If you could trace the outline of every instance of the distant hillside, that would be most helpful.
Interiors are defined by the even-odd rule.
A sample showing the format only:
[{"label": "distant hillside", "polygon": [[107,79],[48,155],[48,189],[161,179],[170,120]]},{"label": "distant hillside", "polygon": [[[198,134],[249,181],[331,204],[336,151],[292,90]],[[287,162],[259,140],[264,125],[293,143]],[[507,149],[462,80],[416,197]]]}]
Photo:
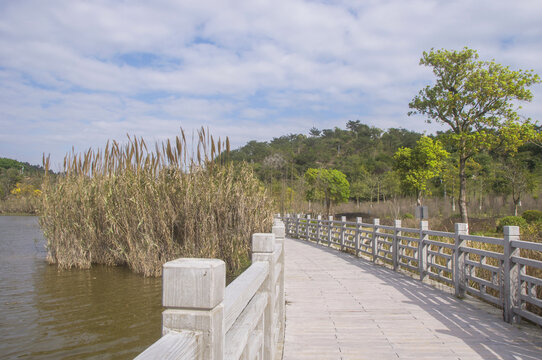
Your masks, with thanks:
[{"label": "distant hillside", "polygon": [[[348,121],[345,130],[337,127],[330,129],[310,129],[307,134],[290,134],[281,136],[268,141],[251,141],[242,147],[230,152],[230,158],[234,161],[244,161],[250,163],[258,177],[282,203],[295,192],[300,196],[304,193],[303,174],[310,168],[323,168],[339,170],[345,174],[350,184],[350,198],[359,201],[377,201],[407,195],[400,186],[400,182],[394,169],[393,155],[401,147],[412,148],[421,137],[421,133],[399,128],[392,128],[385,130],[356,121]],[[473,206],[489,195],[500,195],[518,199],[529,194],[537,198],[542,188],[542,148],[539,144],[527,143],[513,157],[498,151],[481,151],[469,159],[466,171],[470,185],[469,196],[473,201]],[[440,140],[450,154],[445,166],[445,173],[431,181],[429,193],[436,196],[457,198],[459,186],[457,173],[456,154],[457,150],[449,140],[450,136],[449,131],[429,136]]]},{"label": "distant hillside", "polygon": [[23,173],[27,172],[28,173],[32,173],[43,172],[43,167],[39,165],[32,165],[26,162],[20,162],[13,159],[0,157],[0,169],[6,170],[11,169],[15,169],[20,171]]},{"label": "distant hillside", "polygon": [[16,160],[2,157],[0,160],[0,200],[3,200],[10,195],[12,190],[16,188],[17,184],[23,184],[30,185],[35,189],[39,189],[41,185],[42,177],[44,170],[42,166],[36,165],[32,165],[26,162],[20,162]]},{"label": "distant hillside", "polygon": [[423,134],[403,129],[392,128],[384,130],[355,121],[349,121],[346,125],[347,130],[338,128],[321,130],[314,128],[309,130],[309,135],[297,134],[284,135],[267,142],[251,141],[244,146],[230,153],[231,159],[235,161],[246,161],[254,164],[255,170],[261,179],[267,182],[273,179],[284,177],[290,179],[302,176],[308,168],[317,168],[321,167],[338,169],[347,175],[350,182],[362,177],[365,172],[380,174],[392,170],[392,157],[399,147],[412,147]]}]

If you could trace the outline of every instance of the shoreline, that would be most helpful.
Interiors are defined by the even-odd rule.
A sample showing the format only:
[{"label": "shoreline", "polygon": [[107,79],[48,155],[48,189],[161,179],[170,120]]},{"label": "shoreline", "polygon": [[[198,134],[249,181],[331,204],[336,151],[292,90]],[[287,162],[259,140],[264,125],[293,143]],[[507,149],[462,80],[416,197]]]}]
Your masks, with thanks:
[{"label": "shoreline", "polygon": [[12,213],[8,212],[4,213],[0,212],[0,216],[34,216],[38,217],[39,215],[36,213],[30,213],[16,212]]}]

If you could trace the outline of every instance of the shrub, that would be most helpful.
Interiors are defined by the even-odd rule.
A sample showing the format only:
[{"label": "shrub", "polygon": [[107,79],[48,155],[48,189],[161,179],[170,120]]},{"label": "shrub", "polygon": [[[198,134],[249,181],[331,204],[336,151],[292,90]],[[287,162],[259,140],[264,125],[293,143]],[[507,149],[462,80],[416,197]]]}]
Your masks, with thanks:
[{"label": "shrub", "polygon": [[251,233],[269,231],[272,221],[272,205],[249,166],[244,164],[234,164],[226,162],[219,142],[218,149],[202,130],[197,148],[197,160],[187,156],[184,135],[172,146],[170,142],[157,146],[155,152],[148,152],[144,140],[130,139],[128,145],[122,146],[115,142],[103,151],[88,151],[83,155],[70,154],[65,157],[64,175],[59,177],[56,183],[46,180],[43,189],[40,223],[47,240],[48,260],[62,268],[87,268],[95,263],[111,265],[128,265],[133,271],[149,276],[161,275],[163,263],[181,257],[219,258],[225,261],[229,275],[244,265],[250,253]]},{"label": "shrub", "polygon": [[403,219],[414,219],[414,216],[410,213],[407,213],[403,214]]},{"label": "shrub", "polygon": [[529,223],[538,222],[536,221],[542,220],[542,211],[538,210],[527,210],[523,212],[521,216],[523,218]]},{"label": "shrub", "polygon": [[497,231],[499,232],[503,232],[503,227],[506,226],[518,226],[524,230],[527,226],[527,222],[523,217],[515,216],[508,216],[502,218],[497,221]]}]

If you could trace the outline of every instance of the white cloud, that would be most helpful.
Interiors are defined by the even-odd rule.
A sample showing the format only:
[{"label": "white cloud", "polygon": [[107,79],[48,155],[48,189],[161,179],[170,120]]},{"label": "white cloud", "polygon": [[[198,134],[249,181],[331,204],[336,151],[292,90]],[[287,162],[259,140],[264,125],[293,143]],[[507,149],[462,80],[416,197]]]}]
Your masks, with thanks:
[{"label": "white cloud", "polygon": [[[208,125],[212,133],[222,137],[228,135],[237,147],[252,139],[264,140],[285,134],[344,125],[349,120],[358,119],[379,127],[404,127],[415,131],[431,130],[420,117],[407,117],[408,103],[421,87],[433,80],[431,71],[417,65],[422,52],[431,48],[460,48],[467,46],[478,49],[482,58],[496,60],[513,68],[533,69],[542,75],[542,24],[542,3],[536,0],[507,1],[377,0],[328,2],[295,0],[283,1],[144,1],[44,2],[35,0],[0,3],[0,126],[0,156],[9,156],[25,161],[38,162],[42,152],[50,152],[58,160],[74,145],[78,149],[104,145],[107,138],[124,138],[126,132],[159,140],[176,135],[180,125],[189,130]],[[524,105],[524,114],[542,120],[541,89],[533,89],[535,103]]]}]

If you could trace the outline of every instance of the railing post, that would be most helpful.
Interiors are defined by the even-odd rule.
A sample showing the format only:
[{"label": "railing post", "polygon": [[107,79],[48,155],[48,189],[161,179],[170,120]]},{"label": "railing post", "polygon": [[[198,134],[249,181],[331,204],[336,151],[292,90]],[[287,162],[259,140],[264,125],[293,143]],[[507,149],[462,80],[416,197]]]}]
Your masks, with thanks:
[{"label": "railing post", "polygon": [[306,214],[306,227],[305,231],[306,235],[306,240],[309,241],[310,241],[310,231],[311,215]]},{"label": "railing post", "polygon": [[331,247],[332,242],[332,237],[333,221],[333,217],[334,216],[330,215],[328,217],[329,222],[328,223],[328,247]]},{"label": "railing post", "polygon": [[346,228],[346,216],[342,216],[341,219],[341,223],[340,242],[340,251],[343,251],[344,249],[345,238]]},{"label": "railing post", "polygon": [[380,225],[380,220],[376,218],[373,221],[372,245],[373,264],[374,262],[375,264],[377,259],[378,243],[378,234],[381,230],[377,227]]},{"label": "railing post", "polygon": [[269,270],[268,275],[261,288],[267,295],[267,304],[264,313],[264,360],[273,360],[275,351],[275,343],[274,341],[275,335],[274,331],[276,326],[273,314],[275,309],[275,293],[274,276],[275,265],[273,259],[273,254],[275,246],[275,234],[271,233],[255,233],[252,237],[252,262],[261,261],[266,261],[269,265]]},{"label": "railing post", "polygon": [[320,238],[321,236],[321,227],[322,223],[321,219],[321,215],[317,215],[317,244],[320,244],[321,240]]},{"label": "railing post", "polygon": [[504,278],[503,283],[504,287],[503,302],[503,320],[509,323],[519,322],[519,316],[514,314],[514,308],[520,307],[520,299],[519,301],[520,292],[519,269],[520,265],[512,261],[512,256],[519,256],[519,249],[513,247],[511,242],[520,240],[520,230],[518,226],[504,226],[504,255],[503,266]]},{"label": "railing post", "polygon": [[401,236],[401,232],[396,228],[401,228],[401,220],[395,220],[394,223],[394,233],[392,249],[393,261],[393,269],[396,271],[398,268],[399,254],[399,237]]},{"label": "railing post", "polygon": [[276,243],[280,245],[282,250],[278,261],[280,262],[281,266],[281,272],[279,276],[279,285],[278,283],[279,291],[278,301],[279,303],[275,305],[278,306],[279,317],[278,321],[280,322],[279,327],[279,333],[283,333],[284,329],[285,313],[285,298],[284,277],[285,271],[284,267],[285,265],[284,258],[285,260],[284,248],[285,232],[285,228],[283,223],[277,222],[272,228],[272,232],[275,236]]},{"label": "railing post", "polygon": [[428,221],[420,221],[420,232],[418,246],[418,269],[420,277],[420,282],[424,280],[426,273],[427,246],[425,242],[428,238],[427,234],[423,232],[429,229],[428,225]]},{"label": "railing post", "polygon": [[461,235],[468,235],[468,224],[464,223],[455,223],[455,236],[454,259],[454,275],[453,273],[455,292],[455,296],[459,297],[463,297],[465,294],[466,283],[465,270],[465,253],[460,249],[465,245],[465,241],[461,239]]},{"label": "railing post", "polygon": [[225,264],[222,260],[214,259],[202,259],[182,258],[168,262],[163,265],[163,305],[166,309],[163,313],[162,331],[163,335],[171,331],[193,331],[201,336],[200,354],[202,359],[223,360],[225,339],[224,328],[224,310],[223,303],[225,287]]},{"label": "railing post", "polygon": [[360,255],[360,251],[361,231],[361,227],[362,219],[361,217],[357,217],[356,220],[355,247],[356,248],[355,253],[358,258]]},{"label": "railing post", "polygon": [[300,218],[300,214],[296,214],[296,232],[295,237],[298,239],[300,239],[299,232]]}]

